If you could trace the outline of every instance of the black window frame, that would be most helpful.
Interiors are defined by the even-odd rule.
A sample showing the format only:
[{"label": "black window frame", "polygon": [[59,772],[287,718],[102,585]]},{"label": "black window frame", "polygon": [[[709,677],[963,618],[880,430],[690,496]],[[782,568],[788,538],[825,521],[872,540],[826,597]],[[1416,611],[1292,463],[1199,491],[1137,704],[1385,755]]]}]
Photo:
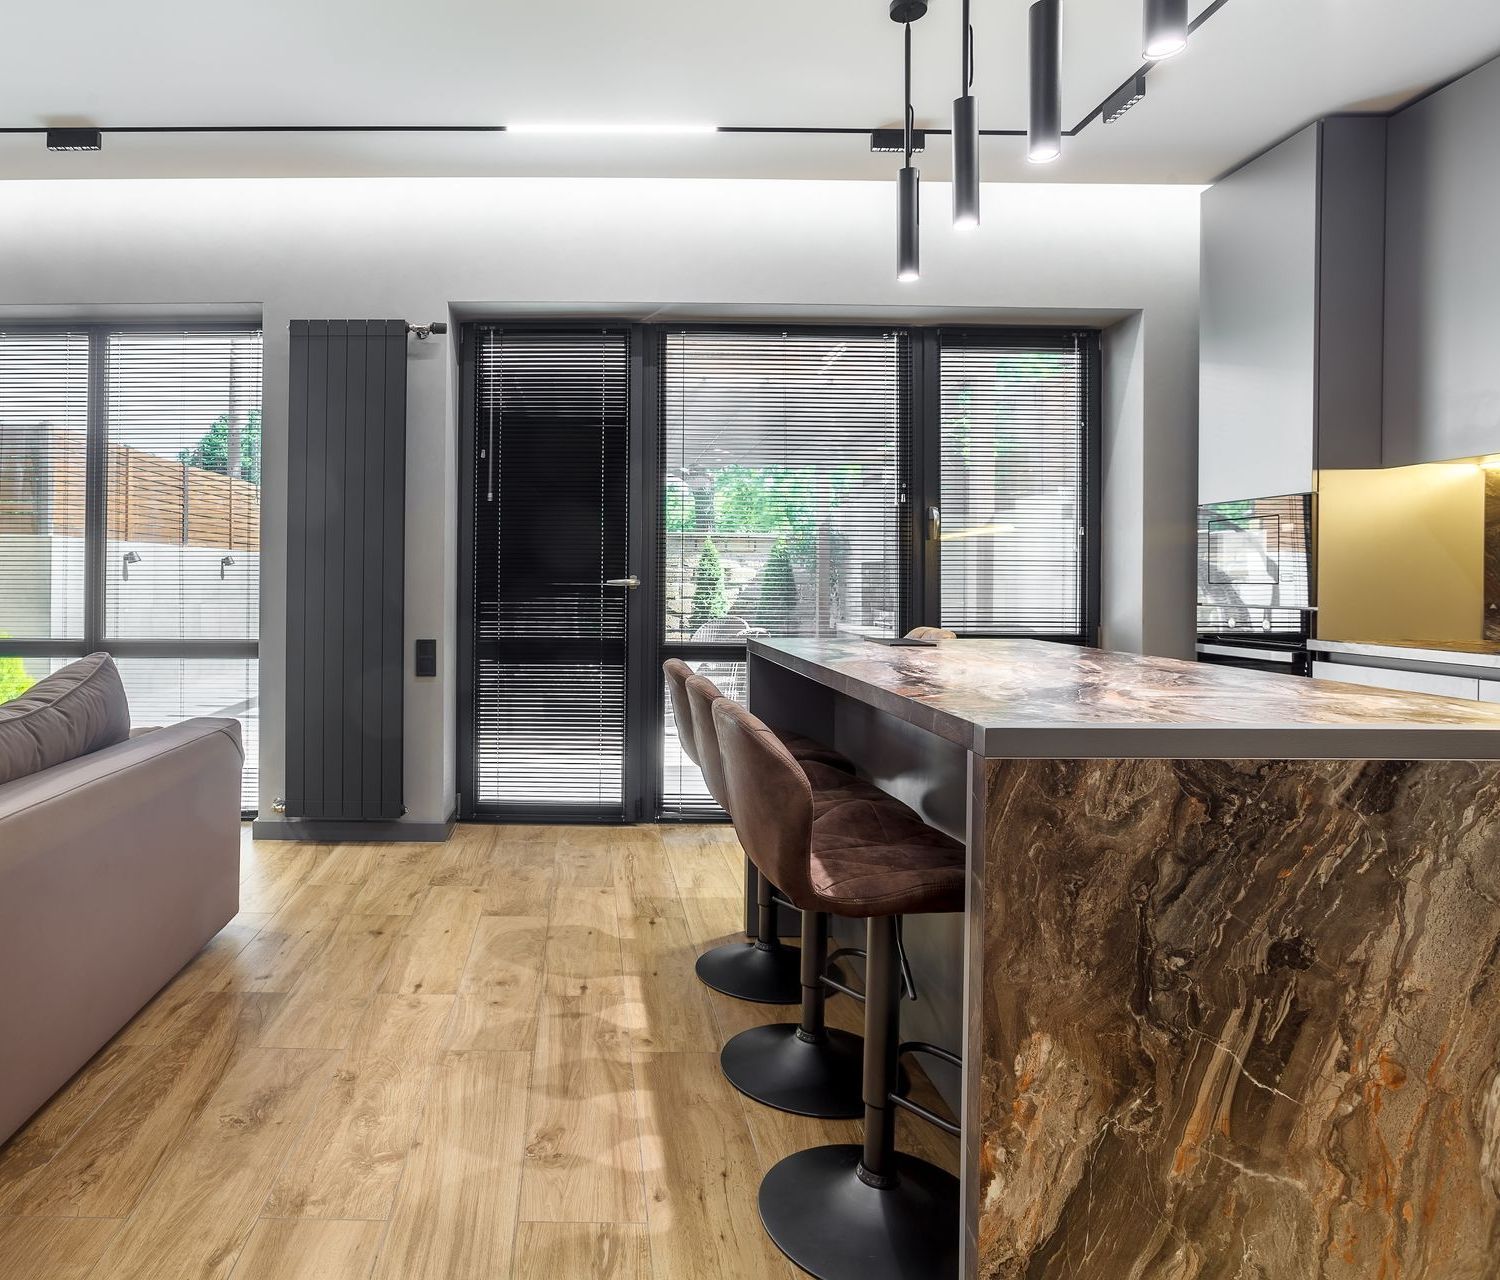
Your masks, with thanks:
[{"label": "black window frame", "polygon": [[[115,658],[222,659],[260,662],[260,640],[208,639],[120,639],[107,636],[108,458],[109,340],[114,334],[172,332],[244,334],[264,338],[263,325],[254,321],[209,321],[169,316],[153,320],[0,325],[5,334],[86,334],[88,345],[84,486],[84,625],[81,639],[0,639],[0,656],[77,659],[102,650]],[[258,810],[246,808],[241,811],[242,819],[255,819]],[[264,483],[259,486],[264,517]]]},{"label": "black window frame", "polygon": [[909,337],[908,359],[903,361],[902,484],[900,631],[939,619],[941,577],[938,540],[928,536],[927,509],[940,505],[940,362],[943,338],[976,335],[1055,345],[1062,336],[1077,336],[1084,357],[1083,478],[1080,572],[1080,629],[1069,633],[1001,632],[965,633],[972,637],[1022,638],[1087,646],[1096,644],[1100,612],[1101,352],[1098,330],[1077,326],[917,325],[877,321],[831,325],[794,322],[629,322],[606,316],[554,320],[539,316],[500,316],[477,317],[463,324],[457,353],[460,392],[458,588],[457,759],[458,814],[464,820],[508,822],[527,818],[493,816],[474,809],[476,700],[473,588],[474,558],[474,332],[497,324],[520,329],[621,328],[630,330],[630,557],[640,581],[628,628],[625,822],[701,822],[717,816],[704,812],[676,814],[663,811],[662,730],[666,708],[660,670],[665,659],[744,661],[746,646],[667,641],[661,471],[665,432],[661,414],[666,336],[685,330],[764,333],[811,332],[833,337],[897,331]]}]

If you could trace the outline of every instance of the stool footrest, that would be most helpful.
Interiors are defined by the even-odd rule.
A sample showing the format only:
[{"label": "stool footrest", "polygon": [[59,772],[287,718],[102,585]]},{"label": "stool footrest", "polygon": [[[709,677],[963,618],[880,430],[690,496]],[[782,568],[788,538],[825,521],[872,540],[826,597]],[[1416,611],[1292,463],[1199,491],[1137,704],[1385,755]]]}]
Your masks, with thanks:
[{"label": "stool footrest", "polygon": [[930,1109],[902,1095],[893,1092],[888,1095],[889,1101],[946,1133],[957,1138],[962,1134],[959,1126],[948,1121]]}]

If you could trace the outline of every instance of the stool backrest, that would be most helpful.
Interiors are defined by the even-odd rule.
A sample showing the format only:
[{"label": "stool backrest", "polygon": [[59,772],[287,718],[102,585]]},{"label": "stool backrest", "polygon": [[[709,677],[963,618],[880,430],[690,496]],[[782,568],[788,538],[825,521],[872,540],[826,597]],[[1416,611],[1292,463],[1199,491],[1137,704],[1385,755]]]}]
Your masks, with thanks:
[{"label": "stool backrest", "polygon": [[686,688],[687,681],[693,676],[692,669],[682,660],[674,658],[662,663],[681,749],[695,766],[700,763],[694,726]]},{"label": "stool backrest", "polygon": [[712,712],[731,814],[738,837],[747,855],[797,908],[818,909],[812,887],[810,861],[812,844],[813,794],[806,774],[772,730],[744,707],[726,698],[714,703]]},{"label": "stool backrest", "polygon": [[957,638],[957,633],[948,629],[922,625],[915,627],[906,633],[905,638],[910,639],[933,641],[953,640]]},{"label": "stool backrest", "polygon": [[725,785],[712,709],[716,702],[724,700],[725,696],[713,682],[704,676],[693,675],[685,682],[685,686],[698,756],[697,761],[709,791],[717,803],[732,815]]}]

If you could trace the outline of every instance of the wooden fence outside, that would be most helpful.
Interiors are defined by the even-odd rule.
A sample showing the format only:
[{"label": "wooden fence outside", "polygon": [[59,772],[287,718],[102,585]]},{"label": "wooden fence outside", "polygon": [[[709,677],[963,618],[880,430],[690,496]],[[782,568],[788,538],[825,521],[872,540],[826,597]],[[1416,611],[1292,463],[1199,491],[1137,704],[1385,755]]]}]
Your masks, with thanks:
[{"label": "wooden fence outside", "polygon": [[[107,535],[113,541],[219,548],[248,552],[259,551],[260,486],[123,445],[109,445],[107,467]],[[84,434],[55,426],[25,431],[11,430],[0,436],[0,534],[44,534],[79,537],[84,536]]]}]

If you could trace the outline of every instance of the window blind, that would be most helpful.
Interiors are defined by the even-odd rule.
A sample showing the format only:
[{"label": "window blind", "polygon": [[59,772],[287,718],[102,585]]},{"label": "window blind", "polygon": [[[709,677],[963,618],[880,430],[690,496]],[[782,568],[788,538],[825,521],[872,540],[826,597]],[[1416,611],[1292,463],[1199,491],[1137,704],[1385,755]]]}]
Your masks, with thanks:
[{"label": "window blind", "polygon": [[[732,694],[743,698],[744,644],[751,635],[892,634],[898,629],[905,578],[902,536],[910,340],[903,332],[864,330],[691,328],[665,332],[661,378],[661,637],[666,650],[690,661]],[[716,813],[695,767],[680,754],[669,712],[663,719],[662,813],[689,818]]]},{"label": "window blind", "polygon": [[[261,398],[261,335],[255,330],[82,326],[72,331],[0,330],[0,701],[14,696],[84,651],[114,650],[136,726],[162,725],[200,714],[240,719],[247,748],[242,804],[254,809],[258,792],[259,443]],[[24,654],[5,655],[6,640],[30,641]]]},{"label": "window blind", "polygon": [[256,332],[130,331],[109,333],[106,429],[106,636],[111,639],[173,638],[178,640],[253,639],[258,635],[260,535],[259,527],[261,340]]},{"label": "window blind", "polygon": [[1023,337],[998,332],[941,334],[939,394],[941,625],[963,634],[1082,635],[1086,628],[1083,573],[1086,514],[1086,426],[1090,400],[1085,334]]},{"label": "window blind", "polygon": [[475,809],[507,816],[621,817],[626,736],[626,590],[607,581],[628,576],[628,492],[629,333],[624,330],[525,330],[481,328],[475,336],[474,574],[475,678]]},{"label": "window blind", "polygon": [[[84,640],[85,534],[85,485],[88,402],[89,339],[87,333],[0,331],[0,644],[5,640]],[[14,669],[8,678],[0,666],[0,698],[22,681],[22,666],[32,679],[46,673],[46,660],[8,659]]]}]

